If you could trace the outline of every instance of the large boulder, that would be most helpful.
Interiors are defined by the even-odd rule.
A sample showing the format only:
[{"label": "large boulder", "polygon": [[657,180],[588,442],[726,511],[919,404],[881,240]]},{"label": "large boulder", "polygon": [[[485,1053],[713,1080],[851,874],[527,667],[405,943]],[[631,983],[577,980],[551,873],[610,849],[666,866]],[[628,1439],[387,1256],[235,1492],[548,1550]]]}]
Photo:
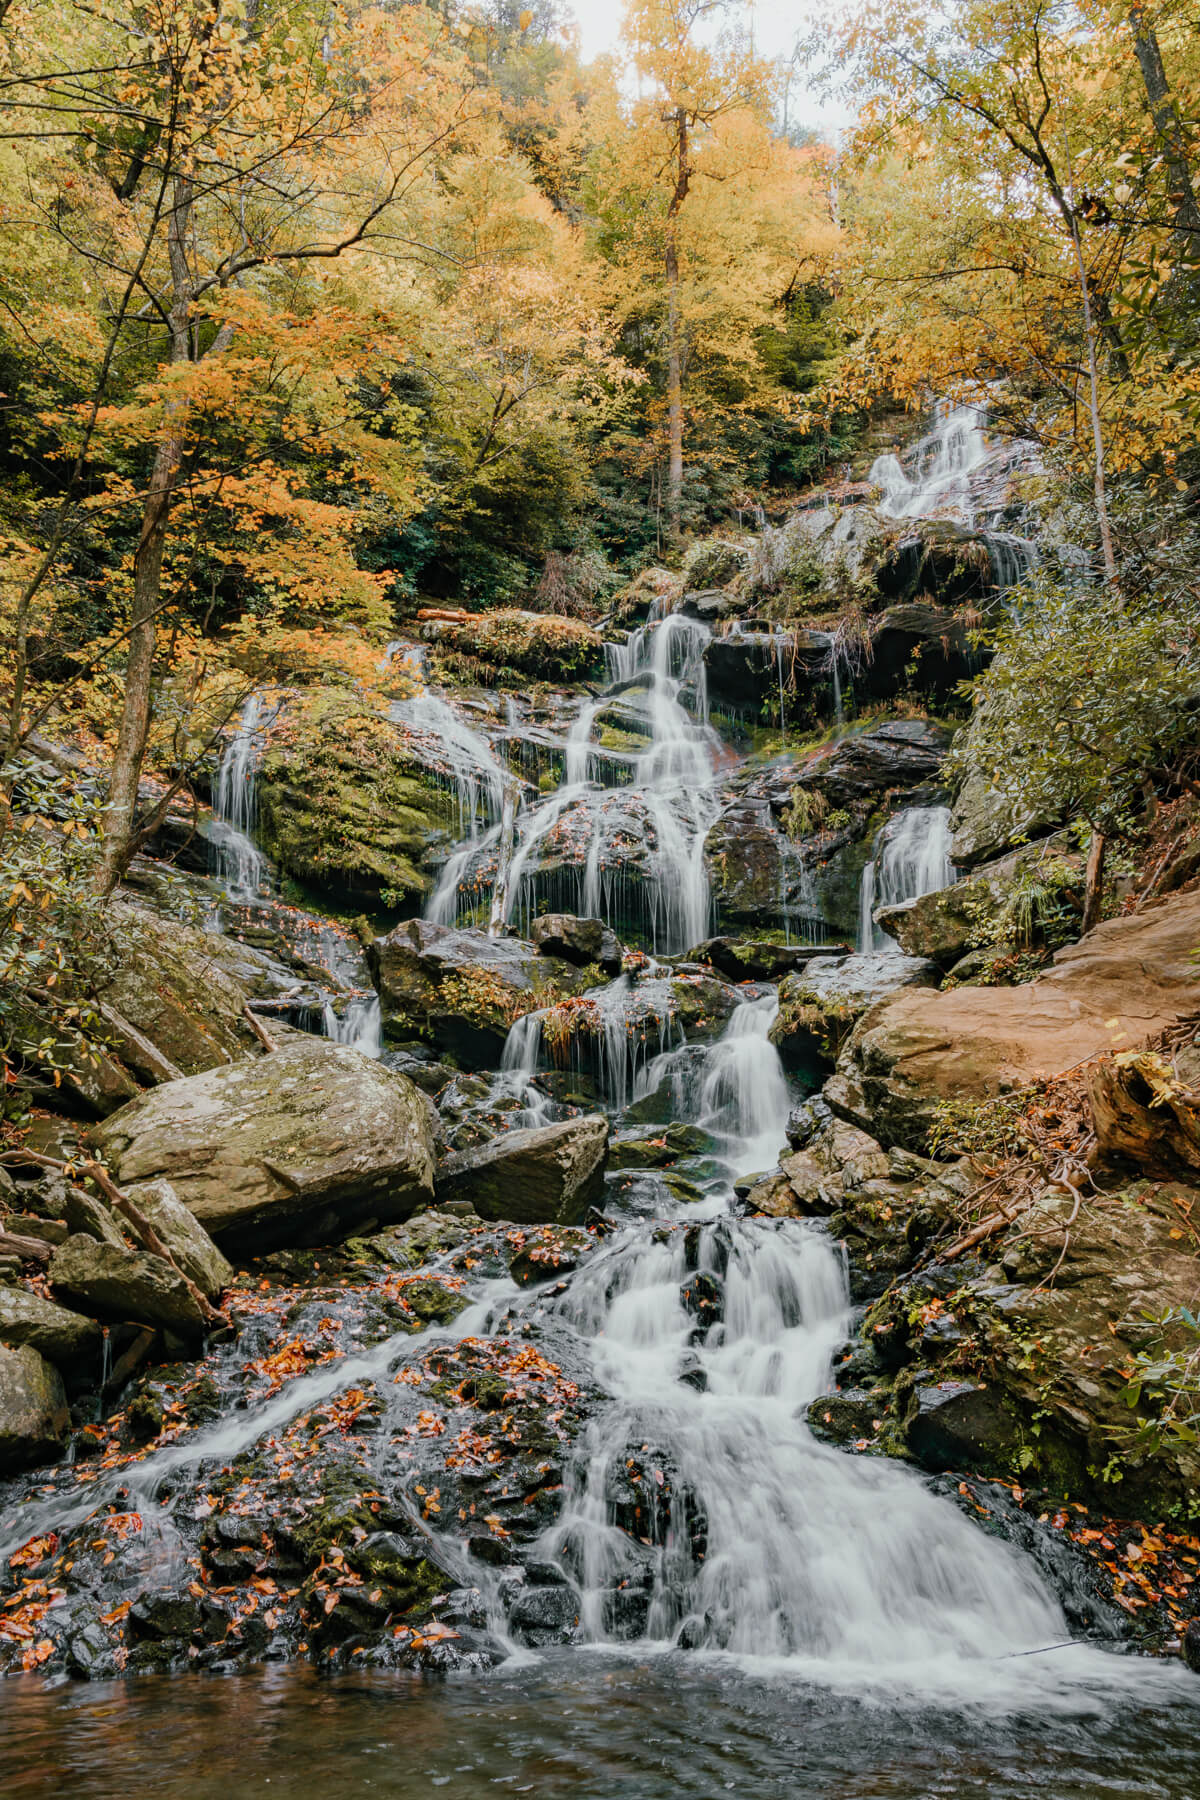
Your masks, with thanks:
[{"label": "large boulder", "polygon": [[424,1038],[470,1065],[498,1067],[509,1029],[519,1017],[583,991],[589,983],[585,970],[554,956],[540,955],[533,944],[515,938],[487,936],[484,932],[440,926],[425,920],[409,920],[368,944],[368,960],[380,997],[386,1032],[398,1038]]},{"label": "large boulder", "polygon": [[842,737],[810,759],[797,776],[797,785],[822,793],[833,808],[848,808],[864,800],[872,803],[880,794],[895,788],[910,788],[936,781],[946,756],[950,735],[944,728],[922,720],[889,721]]},{"label": "large boulder", "polygon": [[483,1218],[529,1224],[578,1224],[601,1194],[609,1131],[607,1119],[597,1114],[543,1127],[513,1132],[478,1149],[455,1154],[439,1167],[436,1181],[439,1204],[449,1200],[467,1201]]},{"label": "large boulder", "polygon": [[49,1278],[55,1289],[104,1317],[119,1320],[130,1320],[165,1329],[186,1340],[202,1338],[206,1321],[194,1293],[180,1273],[159,1256],[108,1243],[83,1234],[74,1234],[55,1250],[49,1265]]},{"label": "large boulder", "polygon": [[0,1476],[8,1475],[57,1456],[64,1446],[70,1422],[65,1390],[59,1372],[29,1343],[13,1348],[0,1344]]},{"label": "large boulder", "polygon": [[0,1284],[0,1343],[14,1349],[27,1344],[62,1372],[76,1372],[91,1367],[98,1376],[102,1342],[99,1326],[91,1319],[53,1303],[26,1286],[14,1284]]},{"label": "large boulder", "polygon": [[606,973],[618,974],[622,963],[622,950],[615,934],[602,920],[557,913],[544,915],[534,921],[530,928],[530,939],[542,955],[554,957],[582,966],[597,965]]},{"label": "large boulder", "polygon": [[389,720],[345,690],[320,689],[287,697],[262,755],[258,775],[259,832],[265,848],[284,871],[312,885],[339,894],[398,902],[402,896],[423,894],[430,886],[429,854],[457,824],[445,745],[435,732],[421,730],[401,719]]},{"label": "large boulder", "polygon": [[1179,1018],[1200,1012],[1200,965],[1194,953],[1200,941],[1200,891],[1159,901],[1133,916],[1104,922],[1078,943],[1058,953],[1049,971],[1034,983],[1013,988],[959,987],[942,993],[913,987],[891,995],[863,1015],[842,1051],[837,1073],[824,1092],[836,1110],[886,1143],[922,1151],[939,1101],[947,1099],[987,1099],[1056,1076],[1111,1048],[1132,1049]]},{"label": "large boulder", "polygon": [[279,1246],[337,1241],[373,1222],[403,1221],[432,1198],[433,1135],[424,1097],[414,1083],[349,1047],[297,1036],[274,1052],[155,1089],[94,1128],[94,1140],[122,1184],[165,1180],[221,1247],[254,1252]]}]

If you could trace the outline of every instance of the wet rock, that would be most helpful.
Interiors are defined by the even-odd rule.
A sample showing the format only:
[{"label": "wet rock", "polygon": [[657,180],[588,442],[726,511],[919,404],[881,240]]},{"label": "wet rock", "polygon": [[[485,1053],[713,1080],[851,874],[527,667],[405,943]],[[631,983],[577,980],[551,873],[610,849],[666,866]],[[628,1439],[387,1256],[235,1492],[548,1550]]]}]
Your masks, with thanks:
[{"label": "wet rock", "polygon": [[732,981],[758,980],[775,981],[819,958],[839,957],[851,954],[849,945],[827,945],[785,944],[762,940],[736,940],[725,936],[708,940],[690,954],[696,961],[705,962]]},{"label": "wet rock", "polygon": [[380,996],[386,1030],[391,1034],[421,1037],[473,1066],[498,1067],[511,1023],[523,1014],[585,990],[588,975],[573,963],[540,954],[530,942],[435,925],[425,920],[410,920],[368,945],[368,960]]},{"label": "wet rock", "polygon": [[154,1229],[183,1273],[189,1277],[209,1300],[214,1300],[234,1280],[233,1268],[192,1213],[182,1203],[168,1181],[155,1181],[134,1186],[128,1190],[128,1197]]},{"label": "wet rock", "polygon": [[273,1053],[165,1086],[142,1097],[97,1128],[96,1140],[122,1184],[165,1179],[213,1238],[224,1247],[266,1250],[284,1244],[331,1242],[350,1235],[367,1221],[403,1220],[431,1199],[432,1190],[432,1135],[423,1095],[404,1078],[347,1046],[299,1037]]},{"label": "wet rock", "polygon": [[709,1270],[699,1270],[680,1288],[680,1299],[685,1311],[697,1321],[698,1327],[705,1331],[712,1325],[720,1322],[724,1316],[724,1289],[718,1277]]},{"label": "wet rock", "polygon": [[857,1021],[886,994],[908,987],[936,985],[941,975],[935,964],[926,960],[884,953],[814,960],[802,971],[786,978],[780,988],[780,1010],[769,1034],[787,1067],[798,1069],[832,1068]]},{"label": "wet rock", "polygon": [[1020,1446],[1020,1434],[1014,1419],[997,1394],[989,1388],[964,1381],[948,1381],[914,1388],[904,1429],[907,1446],[923,1467],[935,1472],[954,1469],[969,1469],[983,1473],[1002,1473],[1010,1467],[1013,1454]]},{"label": "wet rock", "polygon": [[811,717],[815,693],[824,699],[830,687],[829,661],[830,637],[825,631],[802,630],[757,630],[737,624],[726,633],[714,636],[705,647],[704,657],[709,693],[714,704],[724,708],[757,714],[764,701],[777,701],[781,680],[786,684],[789,716],[806,708]]},{"label": "wet rock", "polygon": [[534,921],[530,929],[530,939],[542,955],[558,958],[582,966],[597,965],[605,972],[614,975],[621,973],[622,951],[619,941],[603,920],[579,918],[573,915],[557,913],[544,915]]},{"label": "wet rock", "polygon": [[145,1593],[132,1603],[129,1615],[130,1635],[133,1640],[190,1640],[193,1633],[201,1629],[203,1614],[201,1601],[184,1591],[166,1589]]},{"label": "wet rock", "polygon": [[206,1322],[194,1295],[180,1274],[158,1256],[75,1234],[52,1255],[48,1273],[54,1288],[106,1318],[130,1319],[166,1328],[185,1340],[196,1341],[203,1336]]},{"label": "wet rock", "polygon": [[823,794],[832,807],[846,809],[865,801],[872,805],[883,792],[899,788],[910,788],[936,781],[944,762],[951,736],[944,728],[923,720],[898,720],[849,733],[810,759],[797,774],[797,785]]},{"label": "wet rock", "polygon": [[1182,1636],[1181,1649],[1182,1657],[1188,1668],[1194,1673],[1200,1675],[1200,1621],[1192,1620],[1187,1625]]},{"label": "wet rock", "polygon": [[609,1127],[605,1117],[595,1115],[538,1128],[513,1132],[479,1149],[461,1152],[448,1158],[437,1170],[438,1201],[466,1199],[483,1218],[528,1223],[578,1224],[602,1192]]},{"label": "wet rock", "polygon": [[569,1227],[546,1227],[525,1235],[522,1242],[509,1259],[509,1270],[515,1280],[525,1285],[570,1273],[597,1245],[594,1236],[586,1230]]},{"label": "wet rock", "polygon": [[421,1321],[448,1324],[469,1305],[468,1297],[433,1278],[425,1278],[406,1282],[402,1290],[403,1299]]},{"label": "wet rock", "polygon": [[[889,699],[910,685],[929,695],[947,695],[979,667],[970,643],[969,632],[961,619],[935,605],[913,602],[890,607],[874,623],[871,635],[871,656],[855,687],[862,698]],[[915,678],[908,672],[915,663]]]},{"label": "wet rock", "polygon": [[868,1442],[876,1437],[882,1422],[885,1403],[879,1396],[860,1388],[847,1388],[836,1393],[820,1396],[810,1404],[807,1410],[807,1421],[815,1436],[824,1441],[841,1444]]},{"label": "wet rock", "polygon": [[570,1641],[579,1621],[578,1599],[570,1588],[531,1586],[517,1596],[509,1611],[508,1620],[511,1633],[521,1642],[536,1648]]},{"label": "wet rock", "polygon": [[102,1341],[100,1329],[93,1320],[55,1304],[23,1285],[0,1285],[0,1343],[14,1349],[28,1344],[62,1373],[82,1372],[98,1375]]},{"label": "wet rock", "polygon": [[792,1151],[804,1149],[814,1136],[828,1125],[832,1116],[827,1103],[817,1094],[799,1103],[789,1114],[786,1127],[787,1140]]},{"label": "wet rock", "polygon": [[69,1424],[66,1394],[60,1373],[29,1343],[15,1348],[0,1344],[0,1475],[9,1475],[56,1457],[65,1445]]}]

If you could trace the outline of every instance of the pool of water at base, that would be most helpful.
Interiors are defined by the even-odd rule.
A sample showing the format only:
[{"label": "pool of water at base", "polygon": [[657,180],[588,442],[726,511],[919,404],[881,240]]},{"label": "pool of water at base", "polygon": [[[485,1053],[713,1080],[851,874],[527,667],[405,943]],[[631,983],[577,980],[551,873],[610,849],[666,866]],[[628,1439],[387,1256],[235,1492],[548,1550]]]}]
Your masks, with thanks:
[{"label": "pool of water at base", "polygon": [[1179,1668],[1148,1681],[1146,1666],[1131,1660],[1129,1693],[1110,1683],[1089,1702],[1076,1691],[1069,1705],[1040,1705],[1035,1682],[1001,1706],[860,1696],[797,1680],[785,1670],[766,1675],[678,1654],[643,1660],[564,1651],[526,1666],[442,1679],[376,1674],[324,1678],[305,1668],[265,1669],[253,1675],[153,1678],[109,1684],[45,1686],[25,1677],[5,1684],[0,1700],[0,1792],[9,1800],[68,1794],[72,1800],[109,1800],[138,1791],[159,1800],[290,1800],[312,1795],[324,1800],[422,1800],[532,1794],[543,1800],[743,1800],[1056,1800],[1194,1800],[1200,1790],[1200,1684]]}]

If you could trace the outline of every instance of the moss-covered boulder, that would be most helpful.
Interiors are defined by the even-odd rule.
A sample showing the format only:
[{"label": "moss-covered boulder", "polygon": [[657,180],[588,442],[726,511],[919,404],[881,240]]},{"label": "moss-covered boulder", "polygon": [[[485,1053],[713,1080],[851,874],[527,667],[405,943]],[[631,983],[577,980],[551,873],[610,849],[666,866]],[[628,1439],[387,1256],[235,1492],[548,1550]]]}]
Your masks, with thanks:
[{"label": "moss-covered boulder", "polygon": [[298,1036],[272,1053],[154,1089],[95,1128],[95,1141],[123,1185],[164,1179],[222,1248],[259,1251],[284,1245],[334,1242],[366,1229],[369,1222],[403,1221],[432,1198],[433,1141],[426,1097],[406,1078],[346,1046]]},{"label": "moss-covered boulder", "polygon": [[289,698],[273,726],[259,768],[259,834],[263,846],[284,873],[322,890],[398,904],[406,897],[423,894],[431,883],[425,860],[432,847],[442,843],[453,824],[450,796],[414,740],[389,720],[342,690],[322,690]]},{"label": "moss-covered boulder", "polygon": [[64,1386],[57,1370],[30,1344],[11,1348],[0,1344],[0,1476],[8,1475],[58,1455],[65,1442],[70,1422]]},{"label": "moss-covered boulder", "polygon": [[583,621],[554,614],[500,608],[484,613],[457,612],[452,609],[436,612],[420,624],[420,636],[437,647],[440,661],[454,673],[485,685],[528,677],[558,683],[583,680],[602,673],[604,664],[603,643],[597,631]]},{"label": "moss-covered boulder", "polygon": [[395,1039],[421,1038],[474,1066],[497,1067],[510,1027],[522,1016],[583,992],[597,981],[598,972],[539,952],[533,944],[516,938],[491,937],[480,931],[445,927],[423,920],[409,920],[368,945],[368,958],[381,1001],[385,1032]]}]

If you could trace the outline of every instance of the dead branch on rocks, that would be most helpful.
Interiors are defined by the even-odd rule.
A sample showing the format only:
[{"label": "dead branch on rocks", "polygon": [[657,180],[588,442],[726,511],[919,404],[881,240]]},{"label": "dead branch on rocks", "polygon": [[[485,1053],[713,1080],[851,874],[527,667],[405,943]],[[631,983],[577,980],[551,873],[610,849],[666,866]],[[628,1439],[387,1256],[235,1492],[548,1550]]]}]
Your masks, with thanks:
[{"label": "dead branch on rocks", "polygon": [[147,1218],[125,1192],[114,1181],[102,1164],[94,1160],[71,1164],[22,1147],[21,1150],[0,1154],[0,1162],[23,1161],[61,1173],[74,1182],[79,1174],[91,1180],[116,1212],[124,1218],[140,1246],[168,1264],[182,1280],[194,1299],[206,1323],[213,1326],[228,1326],[228,1317],[211,1303],[183,1268]]}]

